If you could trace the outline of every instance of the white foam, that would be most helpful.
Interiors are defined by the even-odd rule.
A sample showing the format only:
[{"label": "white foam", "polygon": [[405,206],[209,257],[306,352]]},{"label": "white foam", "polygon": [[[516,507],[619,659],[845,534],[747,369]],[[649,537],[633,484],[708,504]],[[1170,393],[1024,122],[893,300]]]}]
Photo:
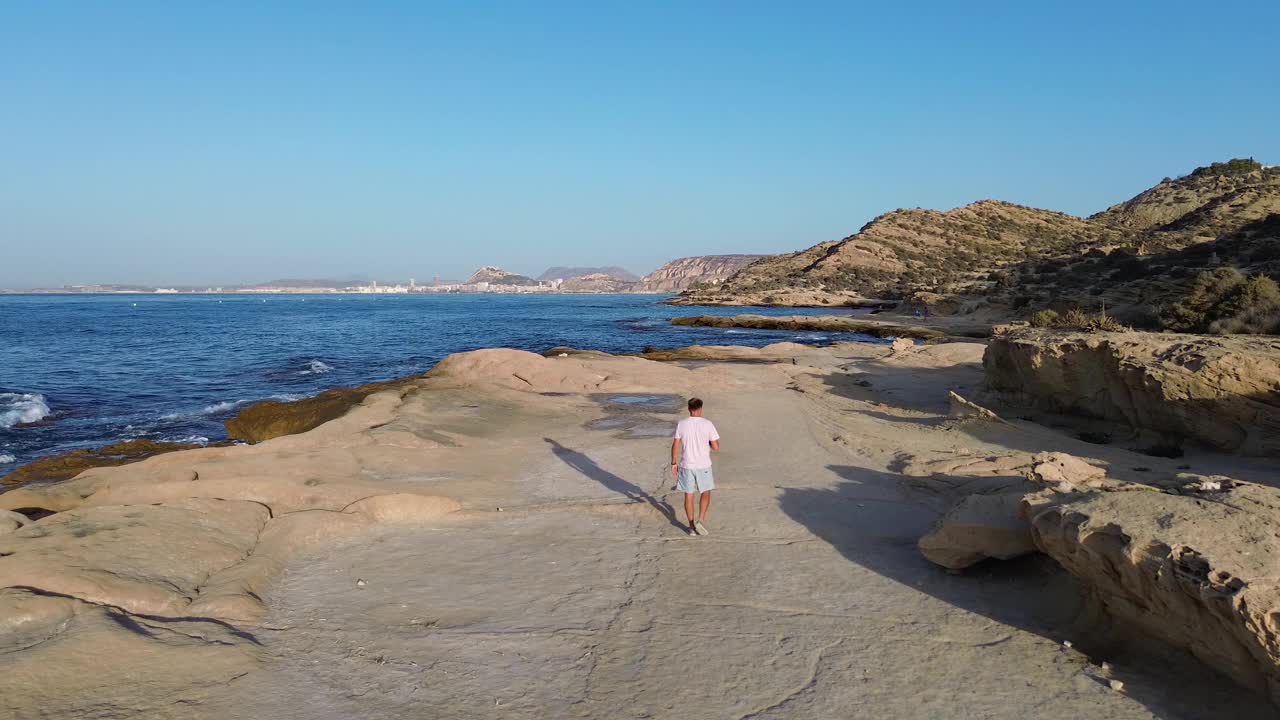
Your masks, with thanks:
[{"label": "white foam", "polygon": [[284,402],[291,402],[307,398],[309,396],[305,394],[274,394],[267,399]]},{"label": "white foam", "polygon": [[218,414],[232,409],[250,401],[242,400],[235,400],[233,401],[225,401],[206,406],[200,413],[204,415]]},{"label": "white foam", "polygon": [[335,368],[319,360],[313,359],[308,362],[307,369],[302,370],[297,373],[301,375],[322,374],[330,372]]},{"label": "white foam", "polygon": [[37,422],[50,414],[50,410],[43,395],[24,393],[0,393],[0,428],[10,428],[19,424]]},{"label": "white foam", "polygon": [[8,454],[0,454],[0,464],[10,464],[15,462],[16,460],[15,456]]}]

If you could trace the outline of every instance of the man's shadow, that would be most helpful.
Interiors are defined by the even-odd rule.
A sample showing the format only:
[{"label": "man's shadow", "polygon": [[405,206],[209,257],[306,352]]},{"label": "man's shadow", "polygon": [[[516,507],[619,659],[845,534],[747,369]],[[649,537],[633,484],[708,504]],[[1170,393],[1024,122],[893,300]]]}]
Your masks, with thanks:
[{"label": "man's shadow", "polygon": [[647,503],[668,519],[674,527],[684,531],[687,527],[677,519],[674,509],[667,503],[646,492],[638,486],[604,469],[584,454],[564,446],[551,438],[543,438],[551,446],[552,452],[568,466],[597,482],[614,492],[624,495],[633,501],[642,501]]}]

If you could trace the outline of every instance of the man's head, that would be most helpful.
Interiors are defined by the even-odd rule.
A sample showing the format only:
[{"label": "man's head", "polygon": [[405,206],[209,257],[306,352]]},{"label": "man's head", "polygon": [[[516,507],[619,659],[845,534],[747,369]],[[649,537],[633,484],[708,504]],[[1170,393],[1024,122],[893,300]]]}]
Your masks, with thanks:
[{"label": "man's head", "polygon": [[703,401],[699,398],[695,397],[688,400],[688,409],[691,416],[698,417],[702,415]]}]

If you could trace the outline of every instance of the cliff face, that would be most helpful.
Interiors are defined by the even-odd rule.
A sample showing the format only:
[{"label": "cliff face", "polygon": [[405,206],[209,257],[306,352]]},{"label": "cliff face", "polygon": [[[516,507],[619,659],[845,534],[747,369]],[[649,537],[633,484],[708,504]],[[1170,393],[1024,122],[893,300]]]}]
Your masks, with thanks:
[{"label": "cliff face", "polygon": [[631,292],[650,293],[680,292],[696,284],[716,285],[748,265],[769,256],[755,255],[713,255],[682,258],[669,262],[643,278],[631,288]]}]

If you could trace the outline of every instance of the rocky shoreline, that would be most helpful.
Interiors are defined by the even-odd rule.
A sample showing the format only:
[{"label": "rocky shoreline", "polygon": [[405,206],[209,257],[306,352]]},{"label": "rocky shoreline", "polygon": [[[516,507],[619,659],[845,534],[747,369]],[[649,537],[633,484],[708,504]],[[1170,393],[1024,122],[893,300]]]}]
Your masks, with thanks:
[{"label": "rocky shoreline", "polygon": [[[960,705],[985,717],[1073,717],[1084,711],[1112,717],[1196,717],[1194,708],[1212,706],[1241,718],[1270,717],[1280,663],[1272,623],[1275,508],[1280,506],[1269,463],[1190,445],[1176,460],[1083,441],[1068,432],[975,404],[1038,394],[1031,367],[1048,381],[1063,372],[1047,360],[1011,363],[1035,349],[1143,408],[1136,389],[1118,390],[1102,354],[1094,371],[1062,347],[1154,348],[1146,354],[1125,350],[1124,379],[1177,371],[1188,397],[1203,397],[1195,378],[1226,393],[1210,343],[1174,354],[1153,347],[1167,336],[1067,337],[1024,333],[977,343],[686,348],[624,357],[558,347],[544,355],[490,349],[450,356],[425,375],[247,409],[233,423],[248,444],[173,452],[0,493],[0,705],[13,717],[124,715],[231,718],[248,706],[276,717],[313,717],[320,712],[392,717],[424,706],[449,717],[489,717],[496,702],[514,717],[543,717],[573,703],[594,717],[659,716],[687,699],[670,694],[670,663],[696,660],[714,686],[747,688],[711,701],[713,716],[751,714],[809,687],[807,716],[838,716],[856,686],[859,706],[874,715],[937,716]],[[703,396],[727,440],[711,539],[684,537],[661,457],[682,396]],[[715,648],[690,648],[687,636],[712,627]],[[1142,649],[1147,641],[1187,651],[1186,660]],[[917,560],[916,541],[928,559],[965,574],[956,578]],[[1146,411],[1098,422],[1158,422]],[[1206,666],[1259,693],[1240,693]],[[1032,413],[1073,409],[1027,402]],[[1230,375],[1264,367],[1240,360]]]}]

